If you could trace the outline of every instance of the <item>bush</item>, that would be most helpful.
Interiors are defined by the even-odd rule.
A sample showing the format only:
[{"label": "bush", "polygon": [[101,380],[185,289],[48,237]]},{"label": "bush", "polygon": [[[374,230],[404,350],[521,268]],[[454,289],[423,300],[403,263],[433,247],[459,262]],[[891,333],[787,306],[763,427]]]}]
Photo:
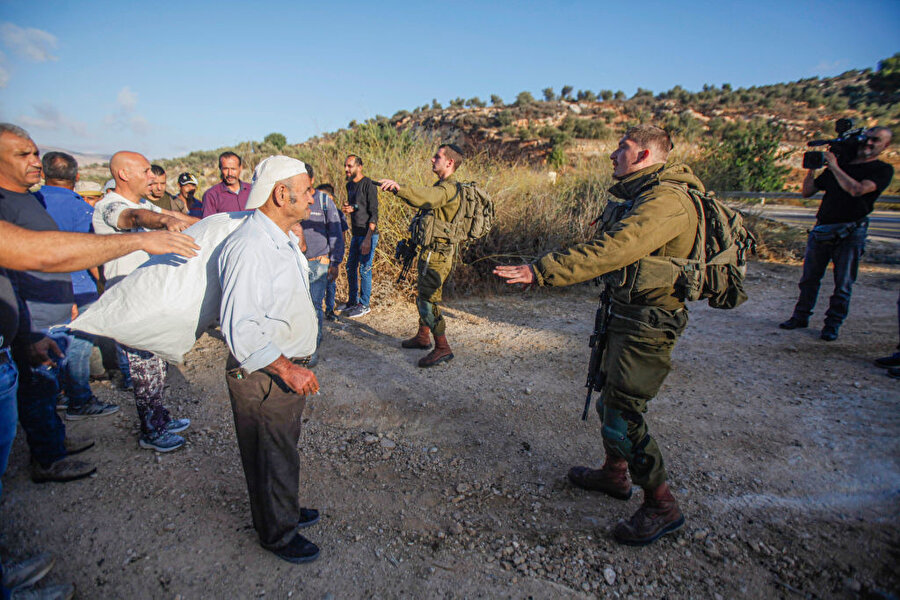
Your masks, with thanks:
[{"label": "bush", "polygon": [[493,94],[490,97],[490,101],[493,107],[494,106],[503,106],[504,104],[503,100],[502,99],[499,95]]},{"label": "bush", "polygon": [[526,91],[518,93],[514,106],[518,107],[527,106],[534,103],[535,100],[531,93]]},{"label": "bush", "polygon": [[277,150],[281,151],[287,143],[286,137],[280,133],[273,132],[269,134],[265,137],[263,141],[274,146]]},{"label": "bush", "polygon": [[781,191],[790,168],[779,162],[788,155],[778,149],[785,129],[776,123],[758,120],[750,123],[734,123],[725,125],[721,131],[721,137],[708,140],[704,145],[701,161],[697,173],[709,188],[721,191],[731,190],[752,191]]}]

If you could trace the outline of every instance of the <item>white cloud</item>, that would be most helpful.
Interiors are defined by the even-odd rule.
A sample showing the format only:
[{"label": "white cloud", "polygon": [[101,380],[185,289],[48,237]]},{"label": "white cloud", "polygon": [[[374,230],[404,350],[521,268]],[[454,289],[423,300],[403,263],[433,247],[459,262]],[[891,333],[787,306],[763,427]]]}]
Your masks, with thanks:
[{"label": "white cloud", "polygon": [[117,102],[120,108],[125,111],[128,112],[134,111],[136,107],[138,99],[137,94],[131,90],[127,85],[120,91],[117,97]]},{"label": "white cloud", "polygon": [[89,129],[85,123],[72,119],[63,114],[56,106],[49,102],[41,102],[33,105],[35,116],[23,115],[19,116],[18,121],[23,126],[30,129],[38,129],[59,132],[66,131],[78,136],[85,137],[89,137]]},{"label": "white cloud", "polygon": [[0,23],[0,40],[8,47],[36,62],[43,62],[57,60],[57,56],[50,54],[57,44],[57,37],[45,31],[33,28],[23,28],[11,23]]},{"label": "white cloud", "polygon": [[119,92],[117,96],[117,107],[115,111],[104,118],[104,125],[122,130],[128,130],[137,135],[143,136],[150,131],[150,124],[146,118],[136,112],[138,99],[138,95],[127,86],[124,86]]}]

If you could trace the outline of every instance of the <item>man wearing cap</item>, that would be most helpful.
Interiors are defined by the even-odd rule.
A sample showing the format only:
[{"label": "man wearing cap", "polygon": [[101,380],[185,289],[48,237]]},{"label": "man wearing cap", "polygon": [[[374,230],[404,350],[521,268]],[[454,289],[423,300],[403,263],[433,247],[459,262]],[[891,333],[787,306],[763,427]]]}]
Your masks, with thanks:
[{"label": "man wearing cap", "polygon": [[74,192],[81,196],[83,200],[93,208],[103,195],[104,193],[100,185],[96,182],[84,181],[79,180],[75,185]]},{"label": "man wearing cap", "polygon": [[203,195],[202,217],[223,212],[245,211],[251,185],[239,180],[242,167],[242,158],[233,152],[225,151],[219,157],[219,165],[221,181],[206,191]]},{"label": "man wearing cap", "polygon": [[177,181],[179,186],[179,194],[172,198],[172,205],[173,209],[197,218],[202,218],[202,205],[200,201],[195,198],[195,193],[198,187],[198,181],[192,174],[185,172],[180,174]]},{"label": "man wearing cap", "polygon": [[225,240],[219,259],[219,275],[223,293],[219,320],[231,354],[226,363],[226,378],[249,496],[253,523],[263,547],[286,561],[298,563],[316,560],[319,548],[296,531],[313,524],[319,519],[318,511],[299,507],[299,460],[297,449],[306,395],[318,393],[319,386],[314,374],[304,366],[315,350],[317,333],[316,317],[309,291],[308,265],[290,228],[308,217],[313,199],[311,181],[303,162],[282,155],[264,159],[255,170],[246,208],[255,212]]},{"label": "man wearing cap", "polygon": [[[344,238],[341,226],[341,213],[326,192],[317,188],[314,194],[314,201],[309,217],[300,223],[306,247],[304,253],[310,264],[310,290],[318,321],[317,349],[310,366],[314,366],[318,356],[318,347],[321,343],[324,316],[323,305],[329,281],[336,278],[344,253]],[[311,165],[307,165],[312,184],[315,183]],[[329,184],[323,184],[329,189],[333,192],[333,187]]]}]

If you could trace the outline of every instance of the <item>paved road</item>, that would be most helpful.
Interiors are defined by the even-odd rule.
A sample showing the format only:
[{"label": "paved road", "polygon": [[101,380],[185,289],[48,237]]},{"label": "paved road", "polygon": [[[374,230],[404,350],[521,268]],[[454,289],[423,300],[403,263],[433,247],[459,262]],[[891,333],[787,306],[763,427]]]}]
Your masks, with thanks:
[{"label": "paved road", "polygon": [[[790,225],[807,228],[811,228],[815,220],[816,208],[809,208],[793,206],[766,205],[762,206],[753,206],[750,210],[761,213],[765,217],[770,218]],[[893,211],[877,210],[870,214],[870,223],[868,233],[869,238],[900,243],[900,211]]]}]

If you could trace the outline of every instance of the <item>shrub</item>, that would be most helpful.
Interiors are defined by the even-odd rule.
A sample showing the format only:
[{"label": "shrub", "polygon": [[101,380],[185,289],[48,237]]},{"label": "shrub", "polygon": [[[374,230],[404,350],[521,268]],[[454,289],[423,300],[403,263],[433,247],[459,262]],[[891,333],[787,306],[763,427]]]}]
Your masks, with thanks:
[{"label": "shrub", "polygon": [[531,93],[527,91],[523,91],[518,94],[514,103],[514,106],[520,107],[529,105],[534,103],[535,100]]},{"label": "shrub", "polygon": [[281,151],[287,143],[286,137],[280,133],[274,132],[269,134],[265,137],[263,141],[274,146],[277,150]]},{"label": "shrub", "polygon": [[784,133],[784,128],[776,123],[758,120],[748,123],[735,123],[724,126],[719,139],[712,138],[703,145],[702,163],[698,168],[698,173],[709,188],[722,191],[729,190],[756,191],[781,191],[790,168],[779,162],[788,155],[778,148]]},{"label": "shrub", "polygon": [[493,94],[490,97],[490,101],[493,106],[503,106],[504,104],[502,99],[499,95]]}]

